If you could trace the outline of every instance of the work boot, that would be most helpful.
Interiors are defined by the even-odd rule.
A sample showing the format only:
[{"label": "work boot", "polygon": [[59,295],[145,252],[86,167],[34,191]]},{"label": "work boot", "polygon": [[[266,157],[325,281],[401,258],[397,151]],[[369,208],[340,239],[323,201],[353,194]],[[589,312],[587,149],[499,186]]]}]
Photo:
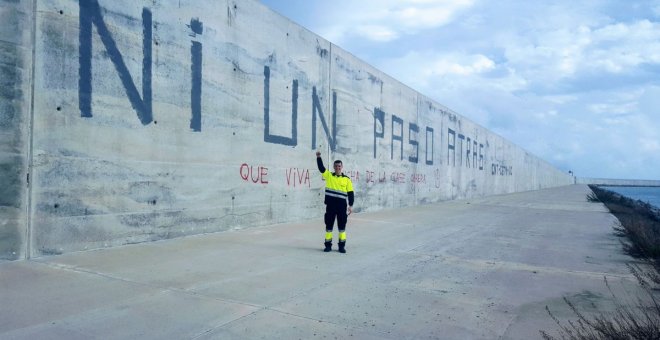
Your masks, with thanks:
[{"label": "work boot", "polygon": [[332,243],[330,242],[325,242],[324,245],[325,245],[324,252],[330,252],[332,247]]},{"label": "work boot", "polygon": [[341,253],[346,253],[345,244],[345,242],[339,242],[338,245],[338,251]]}]

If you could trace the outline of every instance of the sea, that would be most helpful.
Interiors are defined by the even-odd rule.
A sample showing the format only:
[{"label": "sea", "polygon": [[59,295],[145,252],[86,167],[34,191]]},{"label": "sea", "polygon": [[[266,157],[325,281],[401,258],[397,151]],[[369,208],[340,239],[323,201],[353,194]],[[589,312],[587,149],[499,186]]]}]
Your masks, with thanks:
[{"label": "sea", "polygon": [[615,192],[632,199],[639,200],[649,203],[655,207],[660,209],[660,187],[639,187],[617,186],[601,186],[601,188]]}]

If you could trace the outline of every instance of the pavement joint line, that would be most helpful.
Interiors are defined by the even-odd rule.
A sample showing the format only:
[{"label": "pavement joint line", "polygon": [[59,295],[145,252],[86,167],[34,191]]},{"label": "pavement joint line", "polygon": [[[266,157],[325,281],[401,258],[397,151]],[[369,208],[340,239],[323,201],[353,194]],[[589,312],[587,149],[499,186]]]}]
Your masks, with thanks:
[{"label": "pavement joint line", "polygon": [[[256,314],[263,311],[270,311],[303,319],[325,323],[332,325],[358,330],[367,330],[370,332],[375,332],[365,327],[357,326],[351,327],[342,325],[335,322],[317,318],[289,312],[279,309],[273,306],[254,306],[260,309],[258,309],[250,313],[226,322],[206,331],[199,334],[190,339],[197,339],[214,331],[236,322],[242,319]],[[319,285],[290,296],[284,301],[278,302],[274,304],[281,304],[281,303],[299,296],[308,295],[317,290],[323,289],[331,284],[326,282]],[[377,333],[382,334],[386,334],[385,332],[375,331]]]},{"label": "pavement joint line", "polygon": [[[606,210],[591,210],[585,211],[577,209],[557,208],[549,207],[548,204],[539,203],[537,204],[509,204],[477,203],[471,203],[471,205],[475,205],[492,207],[497,208],[512,208],[531,209],[536,210],[555,211],[568,212],[583,213],[587,212],[600,213],[605,213],[610,214],[610,212]],[[560,205],[564,206],[565,204]]]},{"label": "pavement joint line", "polygon": [[302,315],[284,311],[273,307],[266,307],[262,310],[267,310],[287,315],[304,319],[314,321],[316,321],[320,323],[327,323],[332,325],[341,326],[341,325],[335,322],[323,320],[323,319],[316,318]]},{"label": "pavement joint line", "polygon": [[264,306],[246,302],[221,298],[205,295],[195,291],[180,288],[165,286],[161,286],[143,282],[135,281],[118,277],[95,271],[73,266],[53,262],[33,261],[28,261],[28,262],[42,265],[56,269],[102,277],[108,279],[155,289],[177,293],[181,293],[200,298],[210,299],[221,302],[240,305],[257,308],[264,308]]},{"label": "pavement joint line", "polygon": [[384,335],[388,334],[387,332],[371,329],[367,327],[361,326],[349,326],[340,324],[335,322],[297,314],[288,312],[272,307],[265,306],[261,308],[250,313],[229,321],[207,330],[197,335],[192,337],[191,340],[199,339],[204,336],[242,319],[255,315],[260,312],[265,311],[270,311],[290,316],[312,321],[315,321],[319,323],[324,323],[339,327],[344,327],[348,330],[352,330],[365,331],[368,333],[374,333]]},{"label": "pavement joint line", "polygon": [[285,300],[276,303],[271,306],[260,306],[260,308],[250,313],[225,323],[216,327],[193,338],[196,339],[213,331],[219,329],[246,317],[257,314],[262,311],[272,311],[278,313],[300,318],[313,321],[316,321],[320,323],[325,323],[339,327],[345,327],[348,329],[366,331],[369,333],[375,333],[385,335],[389,333],[372,329],[362,326],[347,326],[335,322],[317,318],[288,312],[273,306],[300,296],[309,295],[318,290],[322,290],[331,285],[331,283],[325,282],[317,286],[315,286],[300,292],[289,297]]},{"label": "pavement joint line", "polygon": [[610,277],[622,279],[627,279],[634,281],[635,277],[631,274],[623,274],[599,272],[568,270],[562,270],[556,267],[538,266],[521,263],[517,262],[493,260],[479,260],[469,259],[452,256],[432,254],[428,253],[412,251],[409,253],[434,258],[444,259],[457,264],[464,264],[480,266],[486,266],[494,268],[502,268],[504,267],[513,270],[527,272],[555,274],[560,273],[586,277],[602,278],[603,277]]},{"label": "pavement joint line", "polygon": [[319,322],[320,323],[325,323],[339,327],[344,327],[347,329],[366,331],[369,333],[375,333],[385,335],[389,333],[383,331],[371,329],[367,327],[363,326],[349,326],[340,324],[335,322],[309,317],[304,316],[291,313],[275,309],[276,308],[264,308],[266,309],[277,312],[292,316]]},{"label": "pavement joint line", "polygon": [[[192,337],[191,340],[197,339],[205,335],[209,334],[226,326],[236,322],[242,319],[255,315],[260,312],[265,311],[270,311],[295,317],[313,321],[316,321],[320,323],[326,323],[337,326],[341,326],[342,325],[333,322],[320,319],[297,314],[292,313],[281,310],[271,306],[254,306],[259,308],[258,309],[250,313],[228,321],[216,326],[201,333],[197,335]],[[305,292],[298,293],[286,299],[288,300],[295,297],[303,295],[308,294],[313,291],[322,287],[330,285],[326,283],[320,287],[316,287]]]},{"label": "pavement joint line", "polygon": [[192,337],[191,340],[198,339],[203,336],[209,334],[226,326],[244,318],[254,315],[258,312],[267,309],[263,307],[250,313],[228,321],[214,327],[198,334],[198,335]]},{"label": "pavement joint line", "polygon": [[356,217],[352,217],[349,219],[353,220],[365,222],[372,222],[384,224],[391,224],[405,226],[415,226],[415,224],[413,223],[402,223],[399,221],[392,221],[382,220],[363,218]]},{"label": "pavement joint line", "polygon": [[[204,295],[195,291],[170,287],[165,287],[137,281],[130,280],[98,272],[82,268],[54,262],[34,261],[29,262],[46,266],[51,268],[73,272],[87,274],[121,282],[138,285],[150,288],[155,288],[159,290],[186,294],[200,298],[205,298],[227,303],[235,304],[257,308],[252,312],[221,324],[213,328],[199,334],[190,339],[197,339],[216,330],[242,319],[266,310],[301,318],[339,326],[342,326],[334,322],[292,313],[281,310],[271,306],[266,306],[233,300],[225,299]],[[329,283],[325,283],[318,287],[315,287],[291,296],[288,299],[294,298],[298,296],[307,295],[314,291],[330,285]]]}]

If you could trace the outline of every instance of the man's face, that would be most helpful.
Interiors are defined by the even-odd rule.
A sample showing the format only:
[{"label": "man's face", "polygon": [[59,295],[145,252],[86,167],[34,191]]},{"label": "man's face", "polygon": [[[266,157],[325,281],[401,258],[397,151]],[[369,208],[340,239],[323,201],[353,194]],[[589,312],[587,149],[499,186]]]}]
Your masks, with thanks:
[{"label": "man's face", "polygon": [[342,163],[334,163],[334,169],[336,174],[341,173],[342,169]]}]

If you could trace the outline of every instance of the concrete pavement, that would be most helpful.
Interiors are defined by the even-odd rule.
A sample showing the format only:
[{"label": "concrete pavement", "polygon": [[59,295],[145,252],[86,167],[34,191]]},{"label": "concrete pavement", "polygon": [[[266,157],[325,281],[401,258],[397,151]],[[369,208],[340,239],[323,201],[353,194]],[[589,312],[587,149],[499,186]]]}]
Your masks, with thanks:
[{"label": "concrete pavement", "polygon": [[612,300],[602,278],[606,276],[614,290],[632,292],[637,285],[624,264],[628,260],[611,228],[616,219],[600,204],[585,201],[589,189],[582,184],[557,188],[354,215],[349,218],[347,254],[322,252],[323,227],[321,218],[300,223],[269,226],[20,261],[0,263],[0,339],[256,339],[311,339],[315,338],[394,339],[425,338],[458,339],[540,339],[539,330],[557,329],[545,310],[546,305],[561,319],[573,316],[561,298],[568,297],[586,312],[612,309]]}]

